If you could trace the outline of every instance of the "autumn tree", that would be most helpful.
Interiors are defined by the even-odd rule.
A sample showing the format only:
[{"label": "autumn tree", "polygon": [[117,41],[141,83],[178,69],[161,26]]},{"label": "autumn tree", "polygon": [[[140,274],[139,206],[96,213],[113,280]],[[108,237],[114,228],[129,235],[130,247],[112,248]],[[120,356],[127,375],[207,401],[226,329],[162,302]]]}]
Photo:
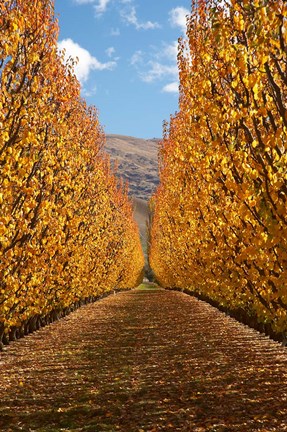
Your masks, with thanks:
[{"label": "autumn tree", "polygon": [[181,287],[203,295],[232,310],[242,309],[262,323],[270,324],[275,331],[284,332],[287,327],[286,255],[287,251],[286,210],[287,175],[286,168],[286,95],[287,33],[286,24],[287,6],[285,2],[260,0],[253,1],[233,0],[229,2],[201,0],[193,3],[191,14],[187,22],[187,40],[180,41],[178,58],[180,82],[179,112],[171,118],[160,148],[160,174],[161,184],[154,198],[154,217],[150,258],[151,265],[162,285]]},{"label": "autumn tree", "polygon": [[53,2],[49,0],[40,0],[31,3],[24,0],[8,0],[0,4],[0,206],[0,340],[7,341],[8,336],[13,339],[17,334],[27,332],[46,320],[63,313],[74,305],[112,289],[133,287],[139,280],[144,263],[137,226],[133,220],[132,208],[125,188],[118,183],[110,167],[110,163],[103,150],[105,139],[95,108],[88,107],[80,95],[80,86],[74,74],[72,59],[66,65],[57,50],[58,24],[54,17]]}]

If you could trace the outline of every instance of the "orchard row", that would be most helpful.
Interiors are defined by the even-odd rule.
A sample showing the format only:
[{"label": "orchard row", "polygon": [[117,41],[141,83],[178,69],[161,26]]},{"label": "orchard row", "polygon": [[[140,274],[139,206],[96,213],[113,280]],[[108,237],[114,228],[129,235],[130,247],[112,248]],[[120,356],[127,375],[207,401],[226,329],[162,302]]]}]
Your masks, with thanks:
[{"label": "orchard row", "polygon": [[75,305],[96,297],[107,291],[135,286],[139,281],[144,263],[138,229],[133,219],[132,208],[125,187],[116,180],[103,149],[105,139],[95,109],[87,106],[80,96],[80,86],[73,73],[73,62],[65,65],[57,50],[58,24],[54,17],[53,2],[49,0],[38,0],[34,3],[23,0],[8,0],[0,3],[0,209],[0,341],[15,337],[15,333],[27,332],[37,325],[37,321],[51,320]]},{"label": "orchard row", "polygon": [[199,0],[193,2],[191,15],[188,20],[187,41],[181,41],[178,59],[180,80],[179,112],[171,118],[160,148],[160,186],[151,203],[153,218],[151,233],[150,263],[162,286],[183,288],[201,295],[230,310],[243,310],[251,317],[279,332],[287,331],[287,152],[287,4],[282,0],[237,0],[223,1]]}]

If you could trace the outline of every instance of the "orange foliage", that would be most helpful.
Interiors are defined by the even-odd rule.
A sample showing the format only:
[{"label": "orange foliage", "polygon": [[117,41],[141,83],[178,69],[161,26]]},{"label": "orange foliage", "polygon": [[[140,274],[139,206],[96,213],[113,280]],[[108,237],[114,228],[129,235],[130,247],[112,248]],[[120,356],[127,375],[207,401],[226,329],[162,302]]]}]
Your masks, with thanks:
[{"label": "orange foliage", "polygon": [[263,323],[270,323],[275,331],[287,331],[287,223],[286,210],[287,188],[287,116],[286,112],[287,90],[286,75],[287,53],[287,4],[281,0],[267,0],[219,2],[206,0],[194,3],[188,22],[187,40],[179,43],[179,63],[180,85],[179,113],[172,117],[160,149],[160,174],[161,184],[153,200],[153,221],[151,233],[150,263],[161,285],[169,287],[181,287],[204,295],[231,309],[243,308]]},{"label": "orange foliage", "polygon": [[115,288],[133,287],[138,283],[144,263],[137,226],[133,219],[132,208],[125,189],[118,184],[110,168],[110,164],[102,149],[105,139],[95,109],[87,106],[80,96],[80,86],[74,75],[72,61],[66,65],[57,53],[58,25],[54,18],[53,2],[49,0],[30,2],[23,0],[8,0],[0,4],[0,188],[0,331],[8,332],[9,328],[21,326],[34,316],[45,316],[53,310],[61,310],[76,302]]}]

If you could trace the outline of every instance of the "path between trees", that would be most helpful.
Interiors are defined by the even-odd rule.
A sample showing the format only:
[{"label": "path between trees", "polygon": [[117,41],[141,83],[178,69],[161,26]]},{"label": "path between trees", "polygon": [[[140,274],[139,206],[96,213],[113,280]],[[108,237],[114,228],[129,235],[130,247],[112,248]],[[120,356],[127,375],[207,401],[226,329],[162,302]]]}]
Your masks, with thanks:
[{"label": "path between trees", "polygon": [[58,431],[129,432],[188,431],[202,432],[248,431],[287,431],[287,350],[254,330],[248,328],[203,302],[182,293],[157,289],[139,289],[110,296],[96,303],[85,306],[65,318],[13,343],[0,354],[0,431],[33,431],[54,432]]}]

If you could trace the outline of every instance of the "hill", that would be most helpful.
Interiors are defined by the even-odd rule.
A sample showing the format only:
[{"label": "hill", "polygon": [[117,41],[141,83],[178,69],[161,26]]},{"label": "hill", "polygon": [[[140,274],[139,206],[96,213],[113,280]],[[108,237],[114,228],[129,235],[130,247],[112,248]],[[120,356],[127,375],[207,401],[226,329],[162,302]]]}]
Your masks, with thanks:
[{"label": "hill", "polygon": [[128,182],[130,195],[143,200],[148,201],[158,184],[157,153],[158,150],[157,139],[148,140],[127,136],[110,134],[106,135],[107,141],[105,151],[110,155],[112,162],[118,161],[118,174],[123,180]]},{"label": "hill", "polygon": [[148,219],[148,201],[155,190],[159,182],[158,175],[158,140],[154,139],[146,140],[128,136],[107,134],[105,150],[111,157],[112,164],[117,164],[117,175],[129,184],[129,193],[132,198],[134,209],[134,215],[139,227],[141,237],[144,251],[146,252],[147,246],[147,238],[146,227]]}]

